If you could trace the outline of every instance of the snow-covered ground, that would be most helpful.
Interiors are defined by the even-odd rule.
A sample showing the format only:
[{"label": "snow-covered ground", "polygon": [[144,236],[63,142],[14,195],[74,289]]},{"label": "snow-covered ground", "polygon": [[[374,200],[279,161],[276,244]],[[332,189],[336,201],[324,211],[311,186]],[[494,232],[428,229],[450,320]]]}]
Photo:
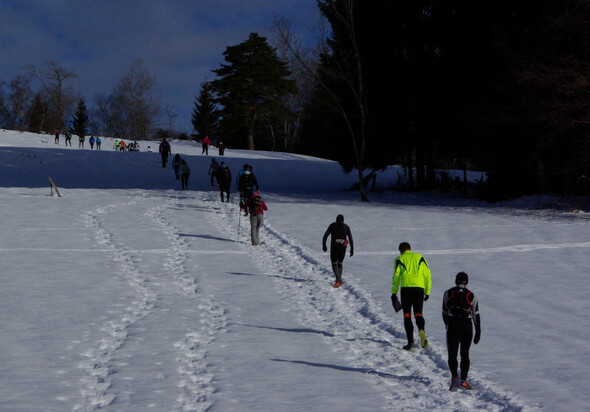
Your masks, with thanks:
[{"label": "snow-covered ground", "polygon": [[[231,203],[221,203],[206,174],[212,157],[220,158],[214,148],[207,157],[194,142],[172,142],[172,153],[181,153],[192,169],[188,191],[182,191],[170,168],[162,168],[158,153],[112,151],[112,139],[104,139],[102,152],[54,144],[52,136],[0,130],[0,204],[3,210],[0,243],[0,411],[85,411],[99,409],[122,411],[415,411],[419,410],[472,411],[590,410],[590,394],[585,385],[590,365],[590,330],[584,317],[589,311],[590,224],[587,214],[509,205],[491,205],[447,195],[386,192],[369,194],[371,203],[360,203],[358,193],[345,191],[355,182],[355,175],[344,175],[335,162],[288,154],[226,150],[225,158],[235,176],[243,163],[252,163],[269,210],[261,234],[262,246],[250,246],[248,235],[249,224],[238,212],[235,184]],[[442,296],[460,269],[470,274],[470,287],[479,296],[483,339],[471,349],[470,379],[476,390],[450,393],[444,329],[440,311]],[[410,353],[400,350],[406,339],[401,317],[390,306],[392,266],[400,241],[407,241],[429,261],[433,276],[432,296],[423,309],[431,348]],[[355,255],[344,260],[344,286],[334,290],[328,254],[321,251],[321,235],[340,212],[354,235]],[[396,186],[397,170],[392,168],[377,179],[380,189]],[[62,197],[50,196],[49,175],[57,183]],[[140,142],[141,148],[155,146],[155,142]]]}]

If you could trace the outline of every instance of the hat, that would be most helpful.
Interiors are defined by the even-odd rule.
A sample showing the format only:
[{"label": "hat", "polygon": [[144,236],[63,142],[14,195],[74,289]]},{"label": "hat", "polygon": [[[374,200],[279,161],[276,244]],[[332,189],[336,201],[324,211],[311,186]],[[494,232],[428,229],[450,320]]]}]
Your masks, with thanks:
[{"label": "hat", "polygon": [[456,276],[455,280],[455,284],[457,285],[462,284],[468,284],[469,279],[467,274],[464,272],[459,272]]}]

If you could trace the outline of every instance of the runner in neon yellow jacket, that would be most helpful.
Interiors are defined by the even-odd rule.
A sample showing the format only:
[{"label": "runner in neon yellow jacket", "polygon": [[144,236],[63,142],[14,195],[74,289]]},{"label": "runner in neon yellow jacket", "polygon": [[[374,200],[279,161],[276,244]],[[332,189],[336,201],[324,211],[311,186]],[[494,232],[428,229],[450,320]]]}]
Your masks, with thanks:
[{"label": "runner in neon yellow jacket", "polygon": [[402,347],[407,350],[413,350],[414,346],[413,332],[414,328],[411,318],[413,308],[416,325],[419,329],[420,343],[423,348],[428,347],[428,343],[425,333],[425,322],[422,314],[423,304],[430,297],[431,283],[431,273],[428,264],[423,256],[417,253],[412,252],[410,244],[406,242],[402,242],[399,246],[400,256],[395,259],[391,293],[392,304],[395,306],[397,295],[401,285],[401,300],[404,316],[404,325],[408,341],[408,345]]}]

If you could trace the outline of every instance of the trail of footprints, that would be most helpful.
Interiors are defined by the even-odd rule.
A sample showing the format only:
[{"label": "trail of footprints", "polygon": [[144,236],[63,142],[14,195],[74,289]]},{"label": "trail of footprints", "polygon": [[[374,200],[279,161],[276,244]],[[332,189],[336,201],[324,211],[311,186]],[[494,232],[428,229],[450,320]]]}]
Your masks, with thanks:
[{"label": "trail of footprints", "polygon": [[108,220],[111,212],[121,207],[133,207],[139,210],[146,202],[150,205],[142,217],[157,223],[169,240],[164,267],[166,272],[165,276],[175,282],[178,293],[188,299],[192,299],[199,309],[200,318],[195,330],[188,333],[179,341],[174,343],[179,375],[177,404],[169,407],[173,410],[206,411],[212,404],[211,395],[216,391],[212,384],[213,375],[208,371],[206,357],[208,347],[215,339],[218,333],[224,332],[227,322],[224,308],[220,306],[210,297],[199,294],[194,269],[190,272],[185,266],[187,255],[187,245],[180,236],[177,229],[165,219],[163,211],[172,203],[173,199],[169,197],[165,199],[161,196],[147,199],[145,195],[135,197],[123,205],[119,203],[97,209],[86,214],[86,226],[99,244],[111,250],[113,259],[120,264],[120,272],[137,298],[129,300],[129,304],[100,327],[100,337],[91,350],[83,354],[85,359],[80,366],[86,373],[81,385],[82,403],[75,406],[74,410],[85,411],[99,409],[113,404],[117,401],[116,389],[112,387],[111,377],[113,373],[112,360],[117,350],[123,346],[127,339],[129,328],[137,324],[154,310],[158,300],[162,298],[155,289],[150,287],[149,280],[153,274],[143,272],[134,260],[133,250],[126,245],[115,242],[112,230],[108,229]]}]

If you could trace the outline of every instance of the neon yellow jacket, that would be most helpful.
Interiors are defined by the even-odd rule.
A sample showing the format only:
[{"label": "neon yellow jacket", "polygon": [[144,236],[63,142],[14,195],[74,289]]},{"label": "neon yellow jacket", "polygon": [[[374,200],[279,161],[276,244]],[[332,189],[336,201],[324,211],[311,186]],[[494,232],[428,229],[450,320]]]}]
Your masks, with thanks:
[{"label": "neon yellow jacket", "polygon": [[408,250],[395,259],[391,293],[393,294],[397,294],[401,283],[401,287],[417,287],[424,288],[425,295],[430,295],[431,283],[431,273],[428,264],[423,256]]}]

